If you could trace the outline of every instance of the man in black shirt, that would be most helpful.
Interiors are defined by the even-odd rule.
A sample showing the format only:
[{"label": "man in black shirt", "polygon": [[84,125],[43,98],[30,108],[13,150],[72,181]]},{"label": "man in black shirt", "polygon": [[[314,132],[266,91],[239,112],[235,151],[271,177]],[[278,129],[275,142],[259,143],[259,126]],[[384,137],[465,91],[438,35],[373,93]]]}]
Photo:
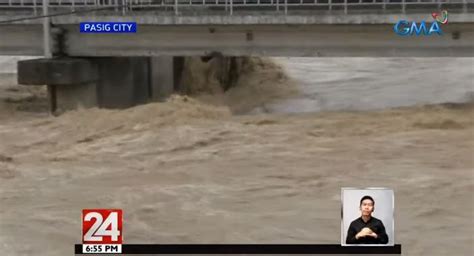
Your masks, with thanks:
[{"label": "man in black shirt", "polygon": [[347,244],[388,244],[388,237],[386,233],[385,228],[381,220],[371,216],[374,209],[375,202],[372,197],[365,195],[360,201],[360,205],[361,217],[353,221],[352,222],[348,230],[346,241]]}]

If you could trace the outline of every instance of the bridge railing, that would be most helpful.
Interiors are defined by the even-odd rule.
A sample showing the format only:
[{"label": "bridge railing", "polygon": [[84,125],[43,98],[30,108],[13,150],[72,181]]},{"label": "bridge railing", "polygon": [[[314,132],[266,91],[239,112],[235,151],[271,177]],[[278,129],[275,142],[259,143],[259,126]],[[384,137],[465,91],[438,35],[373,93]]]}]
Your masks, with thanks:
[{"label": "bridge railing", "polygon": [[138,11],[157,10],[169,12],[174,12],[177,16],[184,11],[221,10],[232,15],[234,11],[275,11],[288,13],[288,10],[304,10],[313,9],[334,12],[342,12],[347,13],[351,11],[356,11],[359,13],[371,13],[390,10],[401,13],[405,13],[412,10],[423,9],[440,9],[445,8],[458,10],[462,12],[468,12],[468,6],[474,5],[474,0],[0,0],[0,9],[24,9],[33,10],[35,13],[42,8],[43,2],[47,2],[47,8],[54,9],[75,11],[84,9],[94,11],[109,10],[125,14],[129,12]]}]

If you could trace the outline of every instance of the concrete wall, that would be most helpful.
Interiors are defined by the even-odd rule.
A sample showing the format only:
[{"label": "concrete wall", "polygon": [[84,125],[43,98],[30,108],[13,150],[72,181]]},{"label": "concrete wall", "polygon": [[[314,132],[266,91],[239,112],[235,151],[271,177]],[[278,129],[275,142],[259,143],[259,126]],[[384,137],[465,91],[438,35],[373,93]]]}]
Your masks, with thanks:
[{"label": "concrete wall", "polygon": [[[396,13],[375,14],[371,13],[363,13],[351,14],[319,12],[312,10],[290,12],[287,16],[282,12],[260,12],[234,13],[233,15],[221,14],[217,14],[211,11],[199,11],[199,15],[176,15],[168,13],[157,13],[138,12],[138,15],[117,15],[114,13],[107,15],[103,12],[99,15],[63,16],[52,17],[54,24],[76,24],[87,21],[104,21],[104,17],[110,21],[123,21],[125,22],[134,21],[142,25],[357,25],[380,24],[395,24],[399,19],[420,21],[424,20],[428,21],[432,20],[431,12],[436,10],[426,9],[425,10],[410,14],[402,14],[400,10]],[[457,23],[474,22],[474,15],[471,13],[456,13],[450,12],[449,17],[449,22],[453,24]]]},{"label": "concrete wall", "polygon": [[31,56],[43,56],[43,37],[42,26],[37,24],[28,25],[14,24],[15,25],[10,24],[8,25],[0,25],[0,55],[8,55]]}]

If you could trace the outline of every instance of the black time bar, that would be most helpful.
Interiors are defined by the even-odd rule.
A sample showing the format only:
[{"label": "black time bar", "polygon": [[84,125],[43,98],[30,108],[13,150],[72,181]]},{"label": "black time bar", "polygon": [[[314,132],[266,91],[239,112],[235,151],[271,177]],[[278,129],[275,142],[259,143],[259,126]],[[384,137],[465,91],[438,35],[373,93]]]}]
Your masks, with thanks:
[{"label": "black time bar", "polygon": [[[393,254],[401,255],[401,245],[397,244],[393,246],[342,246],[338,244],[122,244],[122,254]],[[83,254],[82,249],[82,244],[75,244],[75,254]]]}]

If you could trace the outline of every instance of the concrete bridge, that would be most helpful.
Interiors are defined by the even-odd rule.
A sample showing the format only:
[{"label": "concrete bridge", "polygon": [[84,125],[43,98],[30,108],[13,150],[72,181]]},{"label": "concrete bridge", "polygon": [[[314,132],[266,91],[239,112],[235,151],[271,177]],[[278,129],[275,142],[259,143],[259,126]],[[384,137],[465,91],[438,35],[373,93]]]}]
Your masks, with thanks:
[{"label": "concrete bridge", "polygon": [[[2,38],[0,45],[0,55],[43,55],[46,47],[55,54],[71,56],[187,56],[205,55],[211,52],[219,52],[227,56],[255,55],[262,56],[451,56],[473,56],[474,28],[474,0],[46,0],[47,8],[43,8],[43,0],[0,0],[0,31]],[[449,12],[449,23],[442,27],[444,36],[422,37],[403,37],[394,33],[393,25],[399,20],[432,22],[431,12],[446,8]],[[130,21],[138,23],[138,34],[80,34],[78,24],[84,21]],[[37,40],[43,37],[44,30],[49,30],[49,40]],[[46,19],[34,19],[35,13],[37,17],[43,15],[53,15]],[[50,26],[45,29],[44,21]]]},{"label": "concrete bridge", "polygon": [[[222,56],[220,62],[230,70],[235,56],[285,56],[350,57],[357,56],[380,57],[474,57],[474,0],[0,0],[0,55],[29,55],[46,56],[46,60],[21,62],[19,66],[19,81],[24,84],[50,84],[52,110],[60,105],[67,109],[79,105],[113,107],[129,106],[150,98],[162,97],[177,87],[184,56]],[[434,22],[432,13],[444,9],[449,11],[449,23],[441,25],[443,35],[421,36],[400,36],[394,32],[393,27],[398,20]],[[80,34],[78,23],[86,21],[108,22],[112,21],[137,22],[137,34]],[[136,84],[132,87],[123,85],[124,90],[109,84]],[[144,84],[141,89],[136,88],[137,84]],[[118,73],[125,77],[117,79]]]}]

